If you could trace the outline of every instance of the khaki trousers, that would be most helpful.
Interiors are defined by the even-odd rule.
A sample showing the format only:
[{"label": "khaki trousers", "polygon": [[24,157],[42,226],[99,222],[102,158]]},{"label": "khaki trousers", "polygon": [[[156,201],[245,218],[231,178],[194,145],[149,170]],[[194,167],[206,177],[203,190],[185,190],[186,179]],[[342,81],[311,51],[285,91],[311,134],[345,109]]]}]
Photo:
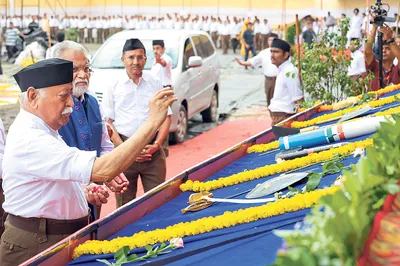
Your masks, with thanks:
[{"label": "khaki trousers", "polygon": [[[143,186],[145,192],[146,192],[157,186],[165,181],[166,175],[166,161],[161,152],[157,150],[157,152],[153,154],[151,161],[143,162],[136,162],[131,165],[124,173],[130,183],[127,191],[122,194],[117,194],[116,197],[117,208],[122,206],[136,198],[137,188],[137,184],[139,176],[140,176]],[[122,140],[126,141],[127,137],[121,136]]]},{"label": "khaki trousers", "polygon": [[268,40],[269,34],[261,34],[261,45],[262,49],[260,50],[263,50],[267,48],[268,48]]},{"label": "khaki trousers", "polygon": [[267,106],[270,106],[271,100],[273,98],[275,85],[276,81],[276,77],[269,77],[265,76],[265,90]]},{"label": "khaki trousers", "polygon": [[261,50],[261,34],[259,33],[258,32],[255,36],[255,42],[256,50],[259,51]]},{"label": "khaki trousers", "polygon": [[43,232],[39,232],[35,233],[23,230],[14,226],[9,223],[9,216],[5,222],[5,230],[1,238],[0,249],[0,266],[13,266],[18,265],[22,263],[60,241],[69,235],[47,235],[45,232],[45,227]]},{"label": "khaki trousers", "polygon": [[272,120],[272,125],[275,125],[279,123],[292,116],[294,114],[290,114],[282,112],[274,112],[270,111],[270,115]]},{"label": "khaki trousers", "polygon": [[228,53],[228,49],[229,45],[230,35],[221,35],[221,43],[223,51],[223,54],[227,54]]},{"label": "khaki trousers", "polygon": [[87,29],[88,33],[88,43],[93,43],[93,37],[91,36],[93,36],[92,32],[92,28],[89,28]]},{"label": "khaki trousers", "polygon": [[84,33],[84,29],[82,28],[80,28],[78,32],[80,34],[78,35],[79,39],[78,41],[81,43],[85,43]]},{"label": "khaki trousers", "polygon": [[218,36],[217,32],[212,32],[211,34],[212,40],[216,48],[218,48],[217,45]]},{"label": "khaki trousers", "polygon": [[106,28],[108,29],[104,29],[104,41],[107,40],[110,34],[110,29]]},{"label": "khaki trousers", "polygon": [[97,43],[99,43],[99,44],[103,42],[103,30],[102,28],[98,28],[97,31]]}]

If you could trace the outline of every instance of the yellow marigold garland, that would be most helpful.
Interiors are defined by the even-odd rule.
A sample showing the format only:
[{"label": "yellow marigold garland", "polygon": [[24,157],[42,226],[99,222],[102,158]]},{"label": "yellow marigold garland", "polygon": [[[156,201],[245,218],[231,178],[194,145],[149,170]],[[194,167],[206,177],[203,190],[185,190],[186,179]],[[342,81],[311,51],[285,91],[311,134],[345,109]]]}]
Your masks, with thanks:
[{"label": "yellow marigold garland", "polygon": [[367,139],[362,141],[350,143],[339,147],[317,153],[314,153],[307,156],[290,160],[277,164],[268,165],[251,170],[240,172],[227,177],[222,177],[218,179],[204,182],[195,181],[189,180],[179,186],[182,191],[191,191],[196,192],[216,190],[221,188],[231,186],[265,177],[303,167],[311,164],[323,162],[332,159],[335,154],[348,155],[354,152],[356,148],[364,148],[372,145],[372,138]]},{"label": "yellow marigold garland", "polygon": [[[396,84],[398,85],[394,85],[388,86],[379,90],[375,91],[368,92],[368,94],[372,95],[373,94],[380,96],[400,89],[400,84]],[[317,113],[321,112],[333,110],[333,105],[323,105],[319,107]],[[300,108],[298,112],[300,112],[306,110],[306,108]],[[362,99],[363,95],[361,94],[357,96],[357,98]],[[314,104],[317,105],[317,103]]]},{"label": "yellow marigold garland", "polygon": [[247,153],[259,153],[264,152],[275,149],[279,148],[279,143],[278,141],[274,141],[267,144],[257,144],[252,146],[247,149]]},{"label": "yellow marigold garland", "polygon": [[327,120],[335,118],[338,118],[346,114],[350,113],[354,111],[362,108],[366,106],[366,105],[370,105],[373,109],[374,108],[395,102],[396,101],[395,97],[400,97],[400,94],[395,95],[397,96],[393,96],[373,101],[354,107],[341,110],[338,111],[333,113],[323,115],[310,120],[304,121],[295,121],[291,123],[291,127],[294,128],[302,128],[312,126],[316,124],[321,123]]},{"label": "yellow marigold garland", "polygon": [[259,206],[242,209],[233,212],[228,211],[221,215],[213,217],[212,216],[203,218],[189,222],[184,222],[172,225],[165,228],[146,232],[142,231],[129,237],[120,237],[110,240],[89,240],[75,248],[73,255],[74,259],[83,255],[92,254],[107,254],[114,253],[124,246],[128,246],[132,249],[169,241],[173,238],[191,236],[205,233],[220,229],[232,227],[237,225],[244,224],[271,217],[308,208],[317,203],[323,196],[333,194],[341,188],[335,186],[302,194],[298,194],[290,198],[280,199],[275,202],[269,203]]},{"label": "yellow marigold garland", "polygon": [[383,111],[379,112],[378,112],[373,116],[385,116],[398,113],[400,112],[400,106],[396,107]]}]

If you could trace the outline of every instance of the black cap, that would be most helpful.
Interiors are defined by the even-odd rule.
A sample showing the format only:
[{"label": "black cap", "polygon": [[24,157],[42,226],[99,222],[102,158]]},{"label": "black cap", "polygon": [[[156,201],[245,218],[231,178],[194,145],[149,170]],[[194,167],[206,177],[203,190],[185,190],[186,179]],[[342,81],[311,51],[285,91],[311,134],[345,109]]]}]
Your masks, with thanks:
[{"label": "black cap", "polygon": [[145,48],[142,42],[138,39],[128,39],[125,43],[123,48],[123,52],[128,51],[140,49],[142,49],[146,52]]},{"label": "black cap", "polygon": [[153,40],[152,44],[153,46],[158,45],[162,46],[160,47],[165,47],[164,41],[162,40]]},{"label": "black cap", "polygon": [[281,49],[285,52],[290,52],[290,49],[291,47],[289,43],[281,39],[275,38],[272,43],[272,48],[277,48]]},{"label": "black cap", "polygon": [[29,87],[33,87],[37,89],[45,88],[59,85],[71,83],[73,80],[73,63],[67,60],[56,58],[50,59],[42,60],[23,69],[14,75],[14,77],[19,86],[21,91],[23,92],[27,91]]}]

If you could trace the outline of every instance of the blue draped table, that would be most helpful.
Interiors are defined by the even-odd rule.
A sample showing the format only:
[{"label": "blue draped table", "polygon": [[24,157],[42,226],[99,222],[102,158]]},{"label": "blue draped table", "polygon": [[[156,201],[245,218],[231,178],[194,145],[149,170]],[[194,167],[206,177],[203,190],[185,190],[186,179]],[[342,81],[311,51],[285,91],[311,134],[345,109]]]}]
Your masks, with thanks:
[{"label": "blue draped table", "polygon": [[[274,234],[273,230],[293,229],[296,224],[302,222],[305,216],[311,210],[307,209],[277,216],[242,225],[184,238],[184,248],[176,250],[168,254],[140,263],[140,265],[244,265],[266,265],[275,262],[277,251],[282,247],[282,239]],[[140,231],[148,231],[169,226],[178,223],[192,221],[200,218],[220,215],[227,211],[233,211],[263,204],[244,204],[214,203],[211,207],[194,213],[182,214],[181,210],[186,207],[189,196],[193,192],[185,192],[137,221],[127,226],[108,239],[110,240],[116,237],[131,236]],[[278,151],[269,153],[255,153],[249,154],[232,163],[207,179],[212,180],[275,163],[275,156]],[[253,188],[258,184],[277,176],[273,175],[268,177],[212,191],[215,198],[225,198]],[[106,255],[84,255],[72,261],[69,265],[106,265],[95,260],[97,259],[107,259],[112,262],[113,254]],[[325,176],[321,181],[319,188],[328,187],[334,182],[339,174]],[[312,171],[321,172],[322,165],[318,164],[297,171],[302,172],[312,169]],[[354,164],[360,159],[349,156],[342,162],[346,165]],[[141,248],[130,251],[140,256],[145,254],[145,249]],[[372,136],[368,135],[353,139],[345,142],[363,140]],[[382,107],[378,109],[399,105],[397,102]],[[313,118],[332,111],[315,114]],[[304,183],[294,186],[299,189],[303,187]],[[245,194],[235,198],[240,199],[245,199]],[[398,93],[393,92],[384,96],[387,97]],[[336,124],[336,121],[320,125]]]}]

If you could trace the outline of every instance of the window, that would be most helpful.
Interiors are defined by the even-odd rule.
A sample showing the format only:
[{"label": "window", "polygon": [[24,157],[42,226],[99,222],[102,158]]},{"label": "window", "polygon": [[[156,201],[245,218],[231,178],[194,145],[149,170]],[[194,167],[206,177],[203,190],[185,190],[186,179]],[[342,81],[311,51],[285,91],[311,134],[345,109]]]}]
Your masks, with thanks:
[{"label": "window", "polygon": [[208,57],[208,53],[207,52],[202,44],[201,40],[199,36],[193,36],[192,39],[194,43],[197,53],[197,55],[204,59]]},{"label": "window", "polygon": [[201,42],[207,56],[208,57],[214,54],[215,51],[213,45],[211,43],[209,38],[205,35],[200,35]]},{"label": "window", "polygon": [[188,63],[189,63],[189,59],[191,56],[195,56],[195,55],[192,43],[190,39],[188,38],[185,42],[184,56],[183,59],[184,60],[183,69],[187,69]]}]

